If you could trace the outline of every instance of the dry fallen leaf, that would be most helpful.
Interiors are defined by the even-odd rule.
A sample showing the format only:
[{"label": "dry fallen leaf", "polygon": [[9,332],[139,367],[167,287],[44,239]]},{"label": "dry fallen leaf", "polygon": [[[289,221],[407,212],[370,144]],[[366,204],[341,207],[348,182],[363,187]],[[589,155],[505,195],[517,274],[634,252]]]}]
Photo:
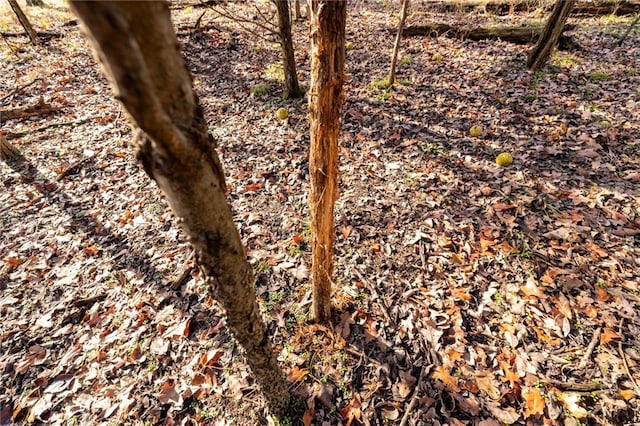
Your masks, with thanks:
[{"label": "dry fallen leaf", "polygon": [[524,401],[525,405],[524,414],[525,418],[527,418],[536,415],[540,415],[544,413],[545,405],[546,407],[545,401],[539,389],[535,387],[523,386],[522,389],[522,397]]},{"label": "dry fallen leaf", "polygon": [[613,341],[613,340],[617,340],[621,339],[621,335],[617,332],[610,328],[607,327],[602,330],[602,332],[600,336],[600,343],[601,345],[605,345]]},{"label": "dry fallen leaf", "polygon": [[309,369],[300,368],[300,367],[296,365],[288,372],[287,377],[287,381],[292,382],[302,381],[307,374],[309,373]]},{"label": "dry fallen leaf", "polygon": [[460,392],[460,389],[458,385],[458,379],[450,375],[450,369],[444,365],[440,365],[434,369],[434,372],[432,373],[432,377],[439,380],[443,383],[446,388],[453,392]]}]

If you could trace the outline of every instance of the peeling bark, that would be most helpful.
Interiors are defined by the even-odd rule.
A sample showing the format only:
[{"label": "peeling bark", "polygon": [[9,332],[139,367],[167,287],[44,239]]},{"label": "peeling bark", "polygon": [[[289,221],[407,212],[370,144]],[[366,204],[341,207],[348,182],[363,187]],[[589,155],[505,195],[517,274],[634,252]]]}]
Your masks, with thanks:
[{"label": "peeling bark", "polygon": [[137,129],[138,157],[147,172],[163,191],[194,247],[198,264],[204,274],[210,292],[225,310],[229,328],[246,353],[247,361],[263,390],[269,406],[274,414],[281,415],[289,403],[290,395],[275,356],[253,292],[254,275],[247,260],[225,196],[226,188],[223,169],[212,143],[202,111],[192,86],[192,78],[183,61],[166,2],[137,2],[71,1],[72,8],[83,22],[118,99],[123,103]]},{"label": "peeling bark", "polygon": [[310,145],[310,187],[309,202],[311,214],[312,238],[312,272],[313,294],[312,319],[319,322],[329,320],[331,311],[331,288],[333,272],[333,250],[335,237],[334,224],[334,205],[337,197],[338,153],[338,141],[343,98],[345,47],[346,0],[312,0],[310,4],[311,58],[311,85],[309,93]]}]

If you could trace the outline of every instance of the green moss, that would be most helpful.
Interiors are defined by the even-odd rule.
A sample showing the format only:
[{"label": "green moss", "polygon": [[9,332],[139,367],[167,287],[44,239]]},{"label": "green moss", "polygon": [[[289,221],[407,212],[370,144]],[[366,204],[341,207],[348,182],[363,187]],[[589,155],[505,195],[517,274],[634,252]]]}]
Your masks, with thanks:
[{"label": "green moss", "polygon": [[611,77],[607,72],[600,70],[594,70],[589,74],[589,78],[594,81],[606,81],[610,79]]},{"label": "green moss", "polygon": [[264,95],[267,91],[267,86],[262,84],[260,84],[251,88],[250,91],[251,95],[256,96],[260,96]]}]

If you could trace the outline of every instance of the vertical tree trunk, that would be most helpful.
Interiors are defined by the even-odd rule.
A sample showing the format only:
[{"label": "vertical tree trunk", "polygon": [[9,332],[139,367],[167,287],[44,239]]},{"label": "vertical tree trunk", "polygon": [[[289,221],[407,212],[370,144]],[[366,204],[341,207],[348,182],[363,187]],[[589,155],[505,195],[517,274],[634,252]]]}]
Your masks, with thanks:
[{"label": "vertical tree trunk", "polygon": [[28,36],[30,40],[33,45],[37,45],[40,43],[37,34],[26,16],[20,7],[16,0],[7,0],[17,17],[20,23]]},{"label": "vertical tree trunk", "polygon": [[408,9],[409,0],[402,0],[400,19],[398,26],[398,30],[393,50],[392,55],[390,70],[388,78],[388,85],[393,86],[395,82],[396,67],[399,50]]},{"label": "vertical tree trunk", "polygon": [[274,0],[278,12],[279,34],[282,51],[285,82],[285,98],[297,98],[303,95],[303,91],[300,87],[297,76],[293,43],[292,39],[290,15],[288,3],[288,0]]},{"label": "vertical tree trunk", "polygon": [[223,169],[215,150],[198,100],[192,86],[192,78],[179,51],[179,45],[171,21],[167,2],[74,1],[70,3],[89,34],[106,74],[115,90],[115,95],[124,105],[137,128],[138,157],[148,175],[155,180],[164,193],[195,249],[197,261],[205,277],[209,290],[225,309],[229,328],[246,352],[247,361],[261,386],[272,412],[281,415],[291,398],[275,356],[253,292],[254,275],[248,263],[225,196],[226,187]]},{"label": "vertical tree trunk", "polygon": [[296,21],[301,19],[302,18],[301,13],[300,4],[300,0],[294,0],[294,17]]},{"label": "vertical tree trunk", "polygon": [[338,164],[337,159],[341,112],[343,101],[343,92],[345,53],[346,0],[310,0],[311,62],[311,86],[309,94],[310,145],[310,187],[309,202],[311,214],[312,236],[312,276],[313,292],[312,315],[314,321],[325,321],[330,317],[331,305],[331,287],[333,272],[333,249],[335,236],[334,225],[334,204],[337,197],[337,184]]},{"label": "vertical tree trunk", "polygon": [[540,36],[536,45],[529,54],[527,62],[527,67],[535,72],[546,63],[553,49],[557,44],[559,38],[562,33],[564,26],[571,11],[577,0],[556,0],[552,13],[547,22],[543,31]]}]

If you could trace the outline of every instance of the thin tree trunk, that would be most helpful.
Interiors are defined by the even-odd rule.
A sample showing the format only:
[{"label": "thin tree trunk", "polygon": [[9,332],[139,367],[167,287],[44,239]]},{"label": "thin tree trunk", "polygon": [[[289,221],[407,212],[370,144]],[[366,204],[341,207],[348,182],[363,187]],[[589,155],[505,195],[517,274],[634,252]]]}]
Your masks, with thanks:
[{"label": "thin tree trunk", "polygon": [[296,21],[301,19],[302,18],[301,13],[300,4],[300,0],[294,0],[294,17]]},{"label": "thin tree trunk", "polygon": [[290,15],[288,3],[288,0],[274,0],[278,12],[279,34],[282,51],[285,82],[285,98],[297,98],[303,95],[303,91],[300,87],[297,77],[294,49],[292,39]]},{"label": "thin tree trunk", "polygon": [[335,237],[334,222],[334,205],[337,197],[338,151],[338,143],[343,96],[345,47],[346,0],[310,0],[311,60],[311,87],[309,93],[310,145],[310,187],[309,202],[311,214],[312,238],[312,274],[313,292],[312,315],[314,321],[325,321],[330,318],[331,308],[331,287],[333,272],[333,250]]},{"label": "thin tree trunk", "polygon": [[28,19],[20,7],[16,0],[7,0],[12,9],[16,15],[19,21],[33,45],[39,45],[40,42],[36,33]]},{"label": "thin tree trunk", "polygon": [[630,25],[623,35],[619,38],[618,45],[619,46],[621,46],[630,33],[640,20],[640,15],[638,15]]},{"label": "thin tree trunk", "polygon": [[396,69],[397,59],[402,38],[402,35],[408,9],[409,0],[402,0],[401,13],[400,17],[400,21],[398,25],[398,29],[396,38],[393,50],[390,69],[388,78],[388,82],[389,86],[393,86],[395,82]]},{"label": "thin tree trunk", "polygon": [[549,57],[563,31],[564,26],[572,9],[575,4],[576,0],[556,0],[554,8],[536,45],[529,54],[527,62],[527,67],[532,70],[536,71],[545,64]]},{"label": "thin tree trunk", "polygon": [[71,4],[90,36],[104,69],[114,88],[116,96],[124,105],[137,128],[138,158],[147,173],[161,188],[195,249],[197,262],[203,273],[209,290],[225,309],[229,328],[246,353],[248,363],[261,386],[272,413],[282,415],[291,397],[275,356],[253,292],[254,276],[248,263],[225,196],[226,187],[223,168],[216,153],[197,97],[193,90],[191,76],[179,51],[179,45],[170,18],[168,2],[125,2],[72,0]]}]

